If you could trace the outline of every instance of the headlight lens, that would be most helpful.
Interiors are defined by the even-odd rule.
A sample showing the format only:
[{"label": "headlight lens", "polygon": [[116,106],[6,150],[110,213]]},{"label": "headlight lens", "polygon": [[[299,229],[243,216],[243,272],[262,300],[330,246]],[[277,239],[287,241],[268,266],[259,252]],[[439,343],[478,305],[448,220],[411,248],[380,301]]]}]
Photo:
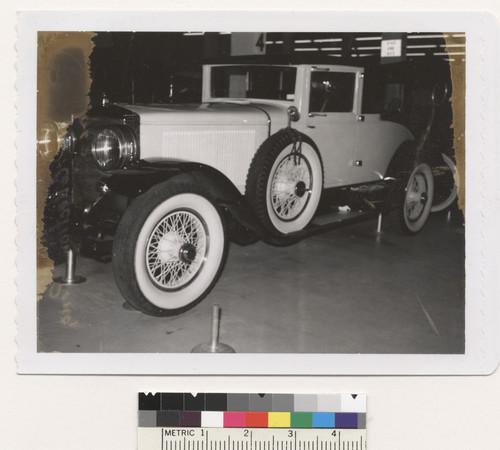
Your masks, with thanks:
[{"label": "headlight lens", "polygon": [[95,138],[92,153],[97,163],[104,169],[109,169],[117,166],[120,158],[120,145],[119,140],[115,133],[112,130],[106,129],[100,131]]},{"label": "headlight lens", "polygon": [[101,129],[97,131],[94,135],[92,143],[92,155],[99,166],[103,169],[107,170],[120,168],[136,159],[137,155],[137,147],[135,135],[131,129],[125,126],[115,126]]}]

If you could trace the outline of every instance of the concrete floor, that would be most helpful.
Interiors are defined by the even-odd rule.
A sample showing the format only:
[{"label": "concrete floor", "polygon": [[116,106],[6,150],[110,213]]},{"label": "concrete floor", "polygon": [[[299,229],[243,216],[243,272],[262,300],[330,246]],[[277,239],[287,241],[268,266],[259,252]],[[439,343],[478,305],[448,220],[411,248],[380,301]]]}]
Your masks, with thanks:
[{"label": "concrete floor", "polygon": [[[220,340],[241,353],[269,352],[274,353],[464,353],[464,331],[464,229],[456,222],[447,223],[445,215],[434,215],[424,230],[415,237],[400,237],[389,229],[379,236],[375,235],[376,221],[370,221],[321,234],[286,248],[272,247],[260,242],[246,247],[231,244],[227,264],[218,283],[208,297],[193,309],[179,316],[166,318],[152,317],[123,308],[124,302],[114,282],[111,265],[83,258],[77,260],[77,274],[87,277],[87,283],[70,286],[50,284],[38,304],[38,352],[189,352],[197,345],[210,340],[212,305],[219,304],[222,310]],[[64,264],[54,270],[55,276],[64,274]]]}]

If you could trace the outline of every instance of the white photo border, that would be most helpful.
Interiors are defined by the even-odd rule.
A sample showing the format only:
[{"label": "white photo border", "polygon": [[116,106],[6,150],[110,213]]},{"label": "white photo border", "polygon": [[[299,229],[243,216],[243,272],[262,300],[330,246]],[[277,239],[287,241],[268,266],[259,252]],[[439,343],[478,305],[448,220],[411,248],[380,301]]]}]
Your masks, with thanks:
[{"label": "white photo border", "polygon": [[[500,163],[496,133],[500,119],[497,105],[499,94],[498,26],[493,16],[485,13],[467,12],[268,12],[247,11],[235,12],[150,12],[74,11],[68,12],[31,11],[19,13],[18,34],[17,90],[18,94],[17,182],[18,312],[18,373],[57,374],[202,374],[316,375],[432,375],[491,374],[496,368],[500,358],[500,311],[497,258],[500,253],[500,240],[496,239],[499,214],[498,202]],[[466,298],[465,353],[461,355],[301,354],[230,354],[114,353],[88,354],[37,353],[36,274],[36,100],[37,31],[190,31],[268,31],[363,32],[454,31],[466,34],[466,255]]]}]

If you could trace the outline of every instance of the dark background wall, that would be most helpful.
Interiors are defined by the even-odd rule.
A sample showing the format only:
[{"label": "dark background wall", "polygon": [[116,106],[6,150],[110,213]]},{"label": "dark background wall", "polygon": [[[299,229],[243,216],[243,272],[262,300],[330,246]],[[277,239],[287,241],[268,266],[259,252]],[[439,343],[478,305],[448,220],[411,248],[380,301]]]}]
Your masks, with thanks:
[{"label": "dark background wall", "polygon": [[[231,38],[239,33],[153,33],[147,32],[133,33],[107,32],[97,34],[94,39],[95,47],[90,60],[93,83],[90,96],[93,103],[100,100],[104,91],[112,101],[135,102],[198,102],[201,94],[201,65],[208,61],[235,61],[250,60],[264,62],[295,62],[328,61],[332,63],[345,63],[359,65],[379,65],[384,62],[413,61],[442,61],[450,58],[445,50],[445,39],[441,33],[419,33],[399,34],[403,41],[403,58],[380,59],[381,38],[386,36],[381,33],[248,33],[248,39],[255,40],[255,52],[260,56],[233,56],[231,50]],[[465,47],[457,50],[465,51]]]}]

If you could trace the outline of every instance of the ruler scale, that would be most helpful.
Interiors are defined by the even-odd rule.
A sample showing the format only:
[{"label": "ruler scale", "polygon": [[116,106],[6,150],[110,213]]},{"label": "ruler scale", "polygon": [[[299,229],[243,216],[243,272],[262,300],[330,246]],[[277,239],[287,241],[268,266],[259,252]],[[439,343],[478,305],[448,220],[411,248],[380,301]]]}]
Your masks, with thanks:
[{"label": "ruler scale", "polygon": [[138,450],[366,450],[366,396],[346,394],[329,395],[291,394],[204,394],[166,393],[148,394],[140,393],[139,401]]}]

